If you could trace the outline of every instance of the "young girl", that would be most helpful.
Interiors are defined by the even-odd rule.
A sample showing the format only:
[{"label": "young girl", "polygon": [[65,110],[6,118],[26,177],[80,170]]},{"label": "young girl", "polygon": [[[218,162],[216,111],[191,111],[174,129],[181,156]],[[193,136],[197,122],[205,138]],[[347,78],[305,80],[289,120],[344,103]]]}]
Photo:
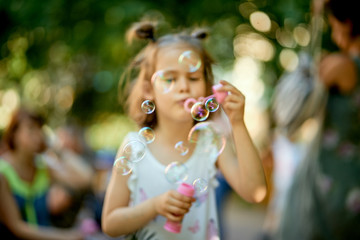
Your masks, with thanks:
[{"label": "young girl", "polygon": [[[266,194],[266,185],[261,162],[244,123],[244,110],[245,98],[241,92],[227,82],[221,81],[222,87],[217,91],[229,93],[222,103],[222,107],[227,115],[231,125],[236,154],[228,144],[219,156],[216,151],[203,151],[207,146],[199,144],[190,145],[189,151],[185,158],[174,150],[174,145],[180,141],[186,141],[188,135],[195,123],[189,112],[184,109],[184,102],[190,98],[197,99],[211,95],[211,87],[213,83],[213,75],[211,69],[212,60],[202,46],[201,40],[207,36],[206,32],[199,31],[192,35],[180,34],[166,35],[158,39],[154,39],[154,27],[148,23],[135,24],[128,35],[151,40],[149,44],[139,53],[134,62],[139,71],[138,76],[128,99],[130,116],[142,127],[146,126],[152,128],[156,137],[155,141],[147,145],[144,158],[133,166],[131,174],[123,176],[114,169],[107,190],[104,202],[102,220],[103,231],[110,236],[117,236],[130,234],[137,239],[218,239],[218,222],[214,190],[216,186],[215,174],[218,167],[233,189],[248,202],[260,202]],[[187,174],[189,182],[200,177],[208,181],[208,189],[206,193],[196,198],[184,196],[173,189],[177,186],[166,181],[165,172],[168,165],[173,162],[177,162],[185,164],[188,170]],[[172,76],[170,80],[174,82],[171,90],[165,93],[154,86],[151,79],[154,73],[162,70],[170,71]],[[190,71],[179,64],[179,58],[185,51],[192,51],[200,56],[202,64],[198,69]],[[165,221],[182,222],[182,229],[180,234],[170,233],[163,228]],[[153,114],[144,114],[140,107],[143,100],[150,100],[155,103],[156,108]],[[119,150],[118,157],[122,154],[123,146],[130,141],[136,138],[137,133],[130,133]]]}]

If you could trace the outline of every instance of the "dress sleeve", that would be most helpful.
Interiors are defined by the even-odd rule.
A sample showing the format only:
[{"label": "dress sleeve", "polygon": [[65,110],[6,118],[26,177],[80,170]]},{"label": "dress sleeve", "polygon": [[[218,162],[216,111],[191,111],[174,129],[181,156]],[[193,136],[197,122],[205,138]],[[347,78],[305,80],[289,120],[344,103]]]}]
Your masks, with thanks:
[{"label": "dress sleeve", "polygon": [[[136,188],[138,180],[138,172],[136,167],[136,163],[130,163],[130,168],[131,166],[132,170],[128,179],[127,185],[129,190],[130,190],[130,202],[132,203],[135,198]],[[122,151],[124,147],[128,143],[132,141],[140,141],[138,134],[135,132],[129,132],[124,139],[123,143],[119,151]]]}]

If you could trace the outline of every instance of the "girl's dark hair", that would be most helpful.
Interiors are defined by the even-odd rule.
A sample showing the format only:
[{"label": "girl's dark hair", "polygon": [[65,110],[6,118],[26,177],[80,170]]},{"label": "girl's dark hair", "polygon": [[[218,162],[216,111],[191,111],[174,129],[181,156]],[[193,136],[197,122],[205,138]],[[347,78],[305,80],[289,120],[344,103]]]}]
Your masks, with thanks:
[{"label": "girl's dark hair", "polygon": [[[141,105],[144,100],[144,90],[151,86],[151,78],[155,71],[155,61],[159,50],[166,46],[179,44],[187,46],[198,53],[200,55],[204,68],[204,74],[206,85],[206,94],[210,95],[214,79],[212,69],[213,60],[203,46],[202,41],[204,39],[209,35],[206,29],[199,29],[189,34],[184,32],[176,34],[168,34],[156,39],[155,34],[155,24],[150,22],[140,22],[133,25],[127,33],[127,38],[130,43],[135,38],[149,40],[149,42],[137,55],[129,66],[127,72],[123,75],[119,85],[119,92],[120,98],[126,98],[126,109],[130,117],[141,127],[147,126],[154,128],[157,124],[156,110],[151,114],[146,114],[142,112]],[[132,72],[136,72],[137,76],[133,79],[129,79]],[[130,93],[128,96],[124,94],[124,90]]]},{"label": "girl's dark hair", "polygon": [[4,149],[15,150],[16,146],[15,145],[15,135],[22,121],[26,119],[30,120],[36,123],[41,127],[45,122],[44,118],[39,114],[28,110],[22,107],[21,107],[13,113],[12,117],[4,133],[2,143]]},{"label": "girl's dark hair", "polygon": [[325,5],[325,10],[332,15],[341,22],[345,22],[349,21],[352,25],[352,30],[351,34],[354,38],[355,37],[360,35],[360,16],[359,11],[357,6],[358,2],[359,1],[353,0],[328,0]]}]

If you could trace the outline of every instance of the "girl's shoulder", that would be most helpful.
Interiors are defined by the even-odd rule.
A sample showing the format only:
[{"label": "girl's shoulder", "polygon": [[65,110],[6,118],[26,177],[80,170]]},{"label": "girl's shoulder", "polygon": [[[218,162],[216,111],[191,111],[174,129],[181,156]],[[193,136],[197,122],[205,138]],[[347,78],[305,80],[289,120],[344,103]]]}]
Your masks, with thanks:
[{"label": "girl's shoulder", "polygon": [[357,80],[357,67],[355,62],[353,58],[349,55],[341,53],[333,53],[324,57],[321,61],[319,68],[319,72],[321,81],[328,87],[332,87],[334,86],[338,87],[341,92],[348,92],[352,90],[356,86]]}]

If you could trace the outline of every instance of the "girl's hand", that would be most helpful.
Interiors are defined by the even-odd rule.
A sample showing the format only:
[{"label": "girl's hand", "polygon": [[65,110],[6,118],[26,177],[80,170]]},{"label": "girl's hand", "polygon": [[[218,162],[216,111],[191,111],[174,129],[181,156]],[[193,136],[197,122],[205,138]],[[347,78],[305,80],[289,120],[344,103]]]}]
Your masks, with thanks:
[{"label": "girl's hand", "polygon": [[170,221],[179,222],[183,219],[184,215],[188,212],[192,204],[195,200],[196,199],[192,197],[188,197],[181,194],[174,190],[170,190],[170,191],[164,193],[158,196],[155,200],[155,208],[157,213],[165,217]]},{"label": "girl's hand", "polygon": [[231,84],[226,81],[222,80],[220,82],[223,86],[218,89],[218,91],[225,91],[229,93],[227,97],[225,99],[222,104],[222,106],[230,121],[232,125],[238,124],[239,123],[243,123],[244,119],[245,97],[238,89]]}]

